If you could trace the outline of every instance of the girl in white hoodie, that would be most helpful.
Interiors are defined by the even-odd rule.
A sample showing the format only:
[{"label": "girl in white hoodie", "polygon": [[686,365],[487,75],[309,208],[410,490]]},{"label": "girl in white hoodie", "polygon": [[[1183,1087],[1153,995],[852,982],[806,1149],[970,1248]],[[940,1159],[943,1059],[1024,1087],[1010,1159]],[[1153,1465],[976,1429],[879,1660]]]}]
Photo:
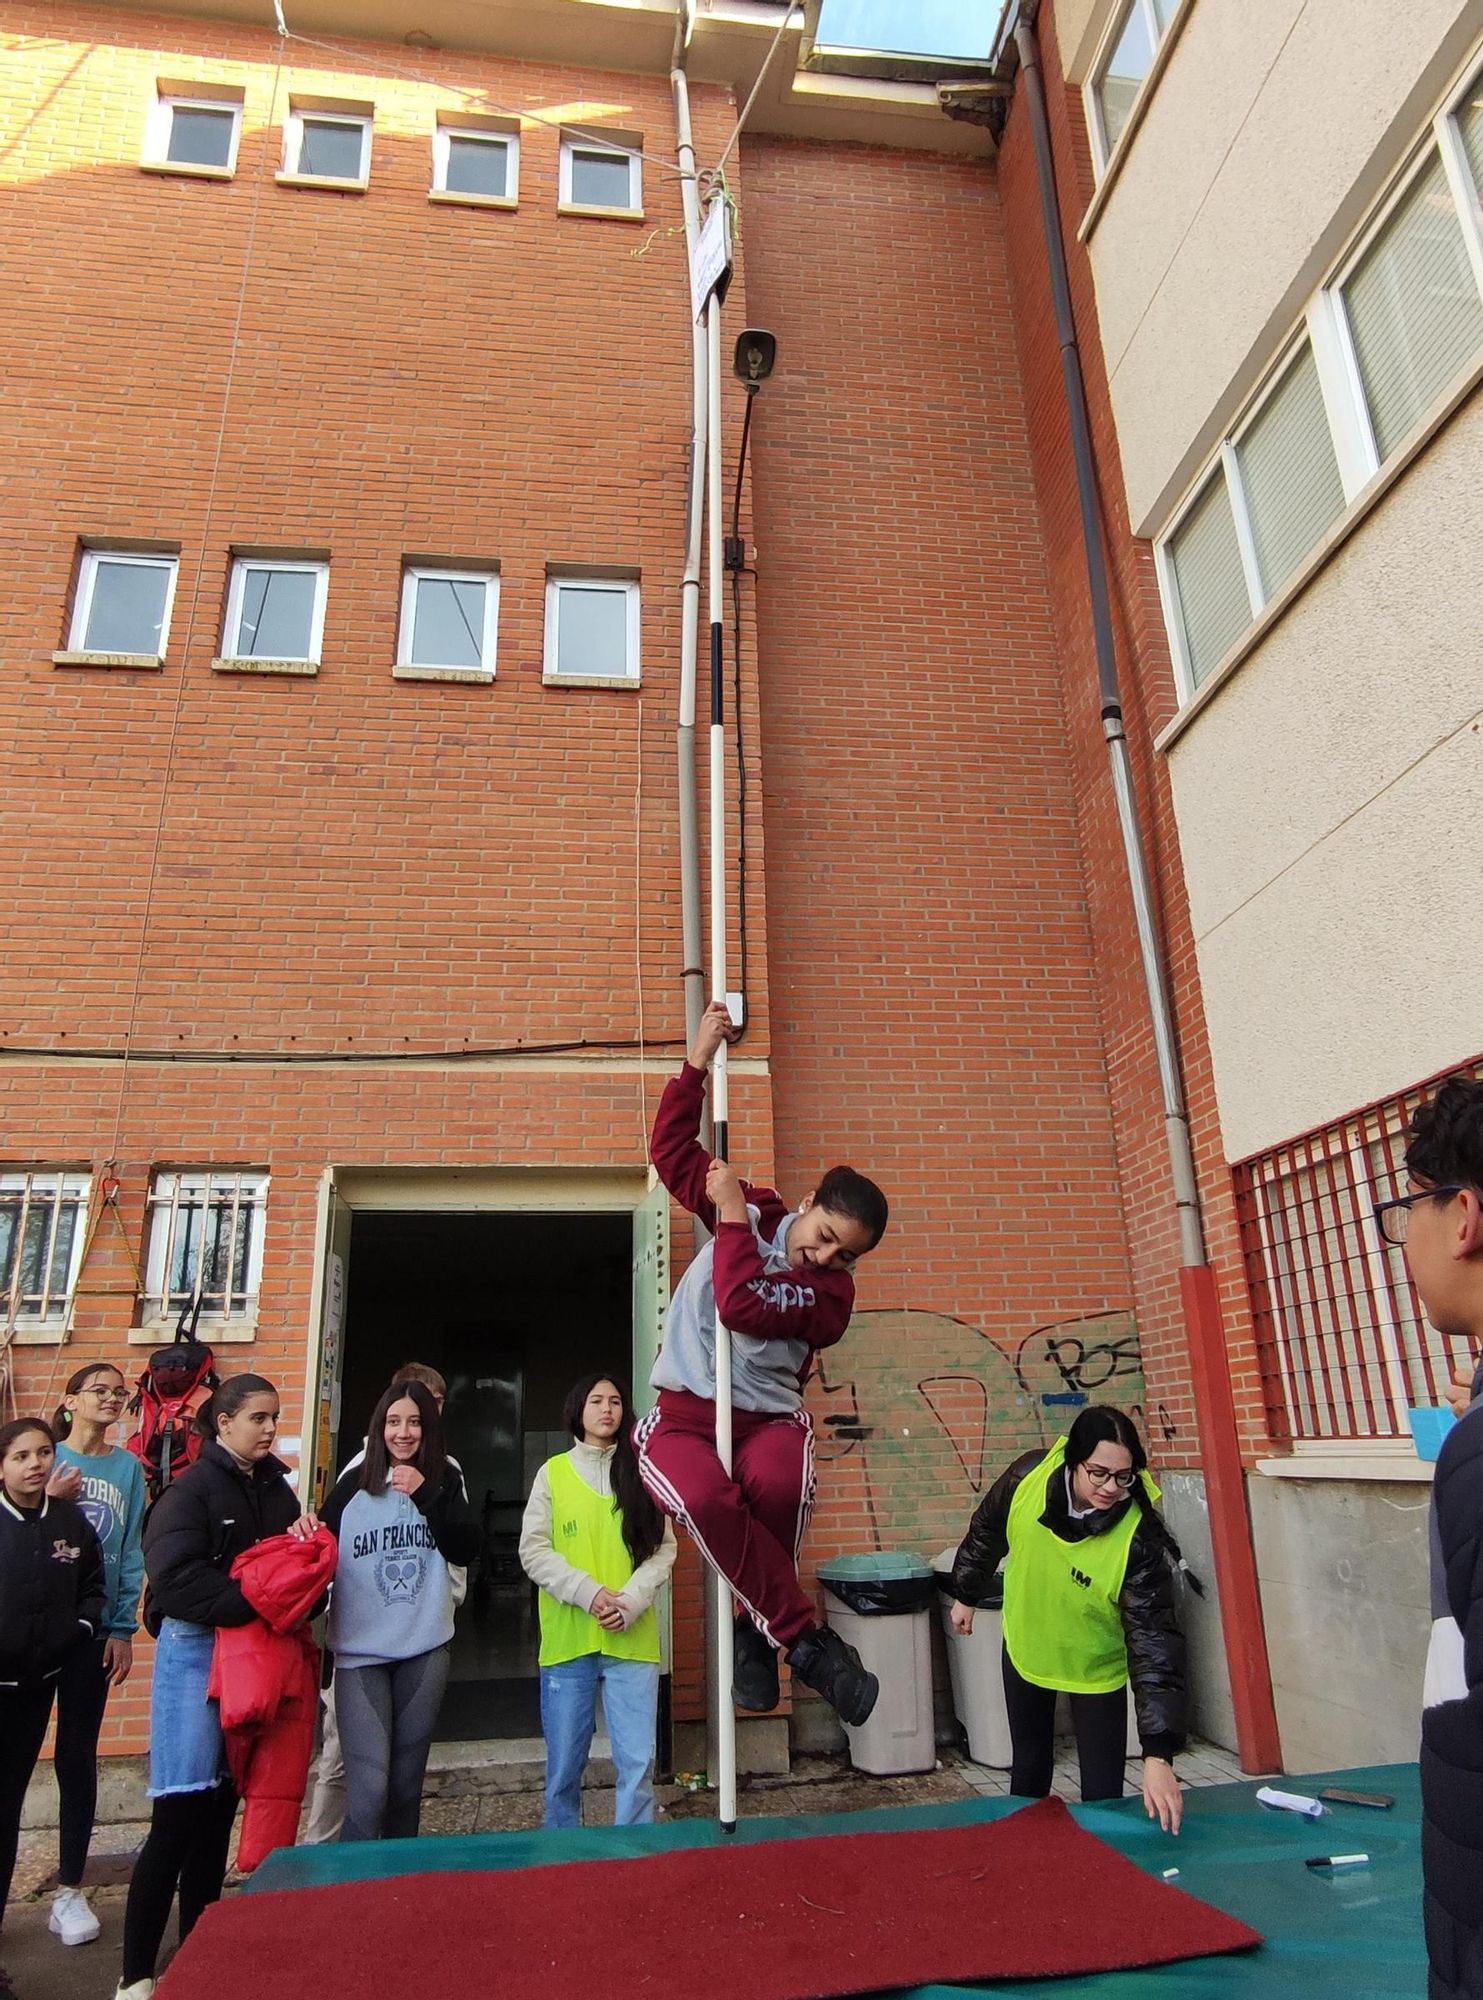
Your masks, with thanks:
[{"label": "girl in white hoodie", "polygon": [[591,1751],[599,1687],[617,1780],[616,1824],[652,1822],[660,1634],[652,1605],[676,1558],[675,1534],[643,1488],[631,1439],[634,1417],[625,1385],[611,1375],[590,1374],[574,1385],[562,1415],[575,1440],[572,1450],[551,1459],[537,1473],[525,1511],[519,1550],[522,1566],[539,1588],[541,1709],[547,1749],[544,1824],[549,1828],[581,1825],[581,1779]]}]

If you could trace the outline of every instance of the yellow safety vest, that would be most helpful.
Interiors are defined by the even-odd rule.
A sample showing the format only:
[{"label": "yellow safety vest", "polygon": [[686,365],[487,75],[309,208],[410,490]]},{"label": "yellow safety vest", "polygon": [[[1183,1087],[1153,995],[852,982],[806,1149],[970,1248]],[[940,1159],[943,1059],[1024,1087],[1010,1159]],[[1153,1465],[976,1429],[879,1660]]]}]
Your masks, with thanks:
[{"label": "yellow safety vest", "polygon": [[[1009,1549],[1004,1571],[1003,1638],[1011,1663],[1024,1680],[1045,1688],[1081,1694],[1109,1693],[1124,1685],[1128,1676],[1126,1645],[1119,1600],[1132,1542],[1142,1514],[1135,1501],[1108,1531],[1068,1543],[1042,1523],[1050,1480],[1064,1475],[1064,1436],[1022,1479],[1010,1504],[1007,1526]],[[1156,1503],[1160,1491],[1146,1472],[1140,1475],[1146,1495]]]},{"label": "yellow safety vest", "polygon": [[[623,1538],[621,1517],[616,1500],[596,1493],[577,1473],[570,1454],[563,1454],[546,1462],[552,1509],[552,1542],[554,1549],[579,1570],[613,1592],[619,1592],[633,1575],[634,1565]],[[554,1666],[594,1653],[657,1664],[660,1657],[658,1623],[652,1607],[624,1632],[610,1632],[580,1606],[563,1604],[542,1590],[538,1598],[541,1639],[539,1666]]]}]

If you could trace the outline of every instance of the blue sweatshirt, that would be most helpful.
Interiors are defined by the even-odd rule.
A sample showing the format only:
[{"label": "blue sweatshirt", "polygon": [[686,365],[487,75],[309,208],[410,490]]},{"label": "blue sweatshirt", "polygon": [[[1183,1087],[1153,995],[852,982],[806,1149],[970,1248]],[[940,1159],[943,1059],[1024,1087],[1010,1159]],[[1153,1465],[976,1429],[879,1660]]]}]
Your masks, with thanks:
[{"label": "blue sweatshirt", "polygon": [[111,1447],[101,1455],[83,1455],[64,1442],[57,1444],[56,1468],[76,1468],[84,1481],[77,1505],[95,1531],[103,1553],[106,1599],[102,1629],[103,1635],[130,1638],[138,1629],[138,1612],[144,1579],[142,1528],[146,1505],[146,1486],[139,1458],[121,1447]]}]

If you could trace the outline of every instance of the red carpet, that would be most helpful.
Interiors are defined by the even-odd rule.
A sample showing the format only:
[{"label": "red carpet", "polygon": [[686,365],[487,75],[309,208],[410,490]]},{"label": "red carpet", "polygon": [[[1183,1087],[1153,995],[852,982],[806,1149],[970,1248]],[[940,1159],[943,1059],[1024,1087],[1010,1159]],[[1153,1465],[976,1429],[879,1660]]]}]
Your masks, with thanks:
[{"label": "red carpet", "polygon": [[499,1872],[429,1874],[235,1898],[209,1910],[160,1983],[157,2000],[213,2000],[249,1990],[255,2000],[366,2000],[389,1993],[441,1994],[456,2000],[639,2000],[820,2000],[924,1983],[1062,1975],[1164,1963],[1259,1945],[1259,1933],[1143,1872],[1077,1826],[1060,1801],[1050,1799],[981,1827],[790,1840]]}]

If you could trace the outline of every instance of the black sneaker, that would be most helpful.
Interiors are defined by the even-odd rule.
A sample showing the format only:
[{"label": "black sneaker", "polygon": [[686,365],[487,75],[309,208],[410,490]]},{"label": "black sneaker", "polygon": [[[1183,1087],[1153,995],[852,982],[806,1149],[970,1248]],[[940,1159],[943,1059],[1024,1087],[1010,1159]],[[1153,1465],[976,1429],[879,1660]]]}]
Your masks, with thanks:
[{"label": "black sneaker", "polygon": [[843,1723],[854,1728],[863,1725],[873,1711],[879,1692],[879,1679],[864,1668],[857,1651],[828,1627],[818,1627],[802,1636],[787,1654],[792,1673],[832,1705]]},{"label": "black sneaker", "polygon": [[732,1696],[735,1706],[750,1713],[769,1713],[777,1707],[780,1699],[778,1654],[747,1614],[741,1613],[735,1620]]}]

